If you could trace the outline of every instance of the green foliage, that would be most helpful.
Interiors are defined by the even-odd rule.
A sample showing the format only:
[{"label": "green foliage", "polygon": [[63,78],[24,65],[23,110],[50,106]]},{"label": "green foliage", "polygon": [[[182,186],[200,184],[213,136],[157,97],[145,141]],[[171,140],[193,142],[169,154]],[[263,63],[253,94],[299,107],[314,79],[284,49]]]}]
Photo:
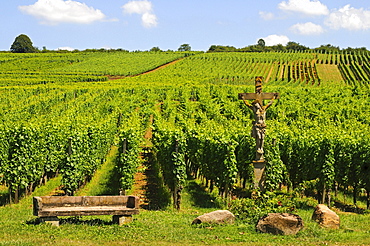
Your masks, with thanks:
[{"label": "green foliage", "polygon": [[134,182],[134,175],[137,171],[137,169],[141,163],[141,159],[139,157],[141,150],[142,136],[141,132],[137,125],[134,129],[129,127],[122,129],[119,135],[119,155],[117,163],[115,169],[120,181],[120,188],[123,190],[127,190],[131,188]]},{"label": "green foliage", "polygon": [[287,171],[285,166],[283,162],[280,157],[280,153],[279,146],[276,142],[275,144],[276,139],[271,141],[267,141],[267,142],[265,146],[265,157],[267,161],[267,165],[265,175],[266,175],[265,188],[267,190],[271,191],[276,190],[278,189],[280,184],[285,183],[287,179]]},{"label": "green foliage", "polygon": [[115,130],[113,126],[106,125],[100,129],[90,127],[73,132],[69,139],[69,142],[66,151],[66,156],[61,171],[63,177],[61,182],[63,186],[63,190],[68,194],[73,194],[79,187],[87,182],[92,176],[96,170],[102,163],[105,156],[109,148],[113,138],[112,134]]},{"label": "green foliage", "polygon": [[235,199],[230,201],[228,205],[228,209],[239,219],[246,223],[256,224],[260,218],[270,213],[296,213],[298,209],[306,208],[313,209],[317,205],[317,201],[316,201],[311,198],[305,198],[295,197],[289,196],[285,194],[279,194],[272,192],[260,193],[256,191],[256,192],[252,198]]},{"label": "green foliage", "polygon": [[269,213],[280,213],[293,212],[297,209],[292,199],[287,199],[285,195],[277,195],[272,192],[267,192],[263,194],[258,193],[252,198],[247,198],[231,200],[228,205],[228,209],[238,218],[244,222],[249,223],[256,224],[259,219],[263,216]]},{"label": "green foliage", "polygon": [[257,43],[259,46],[264,47],[265,47],[265,41],[263,39],[259,39]]},{"label": "green foliage", "polygon": [[211,45],[207,52],[235,52],[238,50],[234,47],[232,46],[227,46],[215,45]]},{"label": "green foliage", "polygon": [[188,44],[182,44],[178,49],[178,51],[191,51],[191,46]]},{"label": "green foliage", "polygon": [[[73,80],[83,74],[89,78],[98,80],[110,73],[127,75],[152,68],[186,55],[178,52],[142,52],[138,53],[122,52],[82,52],[57,54],[15,54],[9,53],[0,55],[0,74],[11,79],[16,84],[26,84],[18,87],[9,85],[1,88],[0,101],[1,132],[0,159],[5,170],[1,176],[4,180],[11,177],[11,172],[6,167],[9,162],[10,129],[22,126],[29,131],[34,128],[36,133],[31,135],[30,144],[40,143],[40,155],[34,150],[28,150],[38,158],[36,176],[50,176],[63,169],[73,177],[72,191],[91,176],[103,158],[117,128],[117,114],[122,113],[121,129],[127,130],[123,125],[135,121],[132,132],[139,135],[151,114],[154,114],[156,146],[161,159],[170,161],[164,170],[168,173],[168,184],[181,183],[185,171],[203,177],[210,187],[216,186],[221,193],[230,191],[238,179],[243,179],[244,185],[249,185],[253,174],[250,163],[254,156],[254,139],[249,136],[252,113],[237,98],[238,92],[254,92],[253,80],[256,74],[265,76],[264,92],[277,91],[282,95],[267,112],[266,157],[268,161],[266,186],[271,191],[283,184],[296,188],[303,182],[317,179],[316,194],[332,189],[335,184],[344,189],[349,186],[356,187],[356,193],[362,188],[369,190],[369,180],[367,176],[369,153],[369,107],[367,78],[369,69],[367,53],[345,54],[296,52],[282,53],[209,53],[190,56],[155,72],[108,82],[95,83],[65,84],[68,80]],[[342,71],[343,81],[322,83],[315,64],[336,66]],[[31,79],[35,81],[51,81],[55,78],[60,78],[59,83],[34,86],[26,86]],[[68,137],[73,137],[75,151],[68,160],[66,156]],[[180,141],[178,154],[173,154],[176,138]],[[120,172],[130,178],[133,168]],[[135,117],[131,112],[140,111]],[[32,184],[31,179],[22,183]],[[18,181],[11,181],[18,187]]]},{"label": "green foliage", "polygon": [[142,52],[138,53],[120,52],[83,52],[79,53],[48,53],[20,54],[6,53],[0,54],[0,85],[26,85],[56,83],[87,82],[91,82],[108,81],[107,75],[112,76],[130,76],[139,74],[156,68],[167,63],[190,54],[177,52]]},{"label": "green foliage", "polygon": [[169,128],[159,128],[157,125],[154,132],[153,141],[156,151],[156,155],[158,162],[161,166],[161,167],[165,183],[173,193],[179,188],[183,186],[186,179],[186,165],[185,161],[186,141],[184,134],[180,130],[176,130]]},{"label": "green foliage", "polygon": [[162,50],[158,47],[152,47],[150,50],[150,52],[161,52]]},{"label": "green foliage", "polygon": [[4,175],[4,181],[8,184],[10,184],[11,191],[14,192],[19,189],[26,189],[30,184],[39,180],[43,171],[43,165],[45,156],[39,146],[42,146],[40,135],[36,129],[23,127],[15,127],[9,130],[9,139],[8,158],[7,162],[1,165],[2,169],[2,173],[6,173],[8,175]]},{"label": "green foliage", "polygon": [[34,48],[31,40],[27,35],[23,34],[17,36],[11,46],[10,51],[14,53],[32,53],[36,52],[36,48]]}]

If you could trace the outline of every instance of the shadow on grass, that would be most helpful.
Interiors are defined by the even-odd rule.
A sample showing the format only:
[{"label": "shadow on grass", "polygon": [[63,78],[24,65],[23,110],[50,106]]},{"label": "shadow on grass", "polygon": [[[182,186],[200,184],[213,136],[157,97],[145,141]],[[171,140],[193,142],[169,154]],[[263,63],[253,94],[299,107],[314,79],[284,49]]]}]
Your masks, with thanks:
[{"label": "shadow on grass", "polygon": [[[68,224],[83,225],[96,226],[111,225],[115,224],[111,221],[109,221],[98,219],[82,219],[81,217],[77,216],[76,217],[72,217],[61,219],[60,218],[59,224],[61,225]],[[25,224],[32,225],[37,225],[41,224],[39,217],[25,222],[27,223]]]},{"label": "shadow on grass", "polygon": [[4,206],[8,204],[9,204],[9,192],[5,191],[7,192],[0,192],[0,206]]},{"label": "shadow on grass", "polygon": [[[96,190],[97,191],[95,195],[119,195],[120,193],[120,188],[119,184],[120,178],[119,173],[116,169],[116,164],[118,157],[118,149],[116,146],[112,147],[110,151],[108,159],[105,163],[108,163],[101,166],[105,168],[102,173],[104,174],[99,176],[99,181],[96,185],[96,187],[91,187],[91,190]],[[94,188],[98,188],[99,189],[94,189]]]},{"label": "shadow on grass", "polygon": [[203,208],[221,208],[221,205],[216,202],[216,197],[206,191],[204,187],[200,185],[194,180],[189,180],[186,187],[185,188],[190,195],[191,197],[191,201],[195,207],[196,206]]},{"label": "shadow on grass", "polygon": [[147,178],[147,184],[144,189],[145,189],[145,194],[146,198],[145,202],[142,206],[143,209],[152,210],[158,210],[166,208],[171,202],[171,196],[168,190],[165,186],[162,178],[160,174],[160,170],[155,157],[149,148],[143,151],[144,159],[145,161],[143,165],[146,166],[145,174]]},{"label": "shadow on grass", "polygon": [[107,178],[105,184],[101,186],[104,188],[100,191],[98,195],[118,195],[120,192],[119,183],[119,179],[120,179],[117,171],[116,171],[115,168],[111,169],[110,169],[107,174]]},{"label": "shadow on grass", "polygon": [[344,212],[350,212],[359,214],[363,214],[365,213],[365,209],[357,207],[354,205],[345,204],[345,203],[338,201],[334,201],[334,206]]}]

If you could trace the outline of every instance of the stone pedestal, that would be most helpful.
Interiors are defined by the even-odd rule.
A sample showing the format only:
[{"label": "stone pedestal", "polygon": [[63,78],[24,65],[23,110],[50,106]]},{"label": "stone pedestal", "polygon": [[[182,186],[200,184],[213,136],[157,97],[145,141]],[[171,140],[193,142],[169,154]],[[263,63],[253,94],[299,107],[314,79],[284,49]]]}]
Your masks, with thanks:
[{"label": "stone pedestal", "polygon": [[260,189],[262,192],[264,189],[265,177],[264,172],[266,164],[267,163],[263,160],[259,160],[261,161],[253,161],[252,163],[254,167],[254,188],[256,189]]}]

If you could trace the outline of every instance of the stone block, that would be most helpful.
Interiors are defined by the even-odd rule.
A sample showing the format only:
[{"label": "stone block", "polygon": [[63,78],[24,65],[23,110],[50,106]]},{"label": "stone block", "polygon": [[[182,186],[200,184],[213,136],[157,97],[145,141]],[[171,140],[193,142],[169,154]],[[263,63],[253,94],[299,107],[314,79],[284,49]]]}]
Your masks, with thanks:
[{"label": "stone block", "polygon": [[303,227],[303,221],[301,217],[297,215],[288,213],[269,213],[268,215],[261,218],[258,222],[256,227],[257,231],[259,231],[265,233],[270,233],[276,235],[294,235],[298,233]]},{"label": "stone block", "polygon": [[225,224],[225,223],[229,224],[233,224],[235,220],[235,217],[230,211],[226,210],[217,210],[197,217],[197,218],[193,220],[192,224],[210,223],[221,224]]},{"label": "stone block", "polygon": [[117,224],[121,226],[122,225],[130,223],[133,221],[133,217],[131,215],[125,216],[117,215],[113,215],[112,220],[114,224]]},{"label": "stone block", "polygon": [[340,219],[338,215],[333,211],[323,204],[318,204],[320,205],[317,205],[313,213],[312,218],[314,220],[322,226],[322,227],[334,229],[339,229],[340,225]]}]

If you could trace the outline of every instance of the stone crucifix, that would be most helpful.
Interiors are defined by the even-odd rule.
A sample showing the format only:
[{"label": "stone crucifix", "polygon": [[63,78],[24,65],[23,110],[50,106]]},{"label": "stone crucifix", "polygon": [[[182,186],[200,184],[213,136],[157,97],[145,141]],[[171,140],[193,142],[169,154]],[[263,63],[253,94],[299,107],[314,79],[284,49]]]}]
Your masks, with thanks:
[{"label": "stone crucifix", "polygon": [[[263,77],[257,76],[255,79],[255,93],[239,93],[238,95],[239,99],[244,101],[245,105],[253,111],[254,115],[254,119],[251,134],[252,137],[256,139],[256,156],[253,162],[255,171],[255,188],[263,188],[263,182],[262,177],[265,165],[264,152],[263,148],[264,146],[264,140],[266,132],[266,112],[267,108],[271,106],[274,100],[279,98],[279,93],[262,93],[262,83]],[[265,106],[263,102],[265,100],[271,100]],[[254,100],[251,104],[246,100]]]}]

